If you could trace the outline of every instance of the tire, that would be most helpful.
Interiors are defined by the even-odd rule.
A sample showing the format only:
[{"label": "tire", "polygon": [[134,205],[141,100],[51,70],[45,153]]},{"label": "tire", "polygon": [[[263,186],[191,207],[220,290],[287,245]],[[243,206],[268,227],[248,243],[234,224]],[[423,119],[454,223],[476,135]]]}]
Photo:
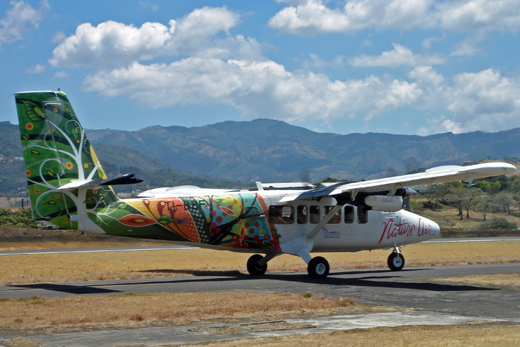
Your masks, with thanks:
[{"label": "tire", "polygon": [[263,266],[258,266],[258,262],[263,259],[263,255],[255,254],[250,257],[247,262],[247,269],[250,275],[255,276],[260,276],[264,275],[267,269],[267,263]]},{"label": "tire", "polygon": [[389,255],[388,260],[389,261],[387,261],[389,269],[393,271],[399,271],[403,269],[405,264],[405,259],[403,255],[395,252],[394,252]]},{"label": "tire", "polygon": [[312,258],[308,265],[308,272],[309,276],[313,279],[323,279],[327,277],[329,273],[330,269],[329,263],[328,262],[325,258],[321,257],[314,257],[316,258]]}]

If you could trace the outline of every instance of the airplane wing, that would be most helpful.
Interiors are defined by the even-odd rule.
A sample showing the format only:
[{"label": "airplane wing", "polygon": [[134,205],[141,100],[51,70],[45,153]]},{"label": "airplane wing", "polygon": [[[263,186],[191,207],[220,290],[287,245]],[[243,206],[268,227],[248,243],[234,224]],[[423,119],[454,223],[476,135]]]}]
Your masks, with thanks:
[{"label": "airplane wing", "polygon": [[282,198],[279,202],[286,202],[307,199],[313,199],[328,196],[347,199],[352,202],[360,192],[369,195],[384,192],[391,196],[395,195],[398,190],[413,186],[424,185],[429,185],[454,181],[465,181],[471,184],[475,179],[496,176],[511,174],[516,171],[516,167],[510,164],[501,162],[493,162],[467,166],[442,166],[429,169],[422,173],[412,174],[372,180],[348,183],[342,183],[324,188],[307,191],[302,193],[290,194]]}]

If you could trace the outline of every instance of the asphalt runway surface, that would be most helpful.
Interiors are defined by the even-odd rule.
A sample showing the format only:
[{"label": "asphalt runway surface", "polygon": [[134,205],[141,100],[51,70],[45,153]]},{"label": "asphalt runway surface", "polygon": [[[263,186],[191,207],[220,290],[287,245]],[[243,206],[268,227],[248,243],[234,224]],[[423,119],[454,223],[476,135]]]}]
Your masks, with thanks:
[{"label": "asphalt runway surface", "polygon": [[255,278],[248,275],[238,273],[225,276],[199,276],[130,280],[120,280],[66,283],[47,283],[0,286],[0,297],[8,297],[12,299],[19,299],[38,295],[42,297],[59,297],[64,296],[135,293],[174,292],[227,292],[240,291],[290,293],[299,294],[312,293],[329,297],[344,297],[353,299],[357,302],[401,308],[412,308],[448,312],[453,314],[491,317],[509,319],[520,319],[520,291],[504,288],[493,288],[469,285],[443,284],[436,282],[436,278],[452,277],[470,275],[520,274],[520,264],[503,264],[450,266],[406,268],[399,272],[392,272],[387,269],[375,269],[340,271],[332,271],[326,280],[311,280],[306,273],[269,273],[261,277]]}]

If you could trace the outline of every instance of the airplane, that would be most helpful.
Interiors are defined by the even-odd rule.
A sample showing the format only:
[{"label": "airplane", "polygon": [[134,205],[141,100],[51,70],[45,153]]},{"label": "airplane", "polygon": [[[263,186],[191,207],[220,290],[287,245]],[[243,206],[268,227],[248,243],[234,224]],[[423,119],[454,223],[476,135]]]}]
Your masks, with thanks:
[{"label": "airplane", "polygon": [[356,182],[341,182],[330,185],[315,187],[307,183],[256,183],[256,187],[249,189],[206,189],[190,186],[158,188],[146,191],[131,199],[119,199],[112,189],[113,185],[138,183],[142,181],[129,174],[111,178],[107,177],[65,93],[58,91],[15,92],[33,219],[51,222],[58,226],[88,232],[130,237],[169,240],[177,244],[230,251],[253,253],[247,262],[247,271],[254,276],[264,275],[270,260],[282,254],[299,255],[307,264],[308,275],[314,279],[325,279],[331,270],[328,261],[322,256],[311,257],[311,252],[354,252],[377,249],[393,249],[387,260],[389,270],[400,271],[406,263],[400,247],[434,238],[441,232],[438,223],[403,209],[403,199],[415,193],[409,187],[455,181],[464,181],[471,185],[475,179],[514,173],[517,169],[509,163],[495,162],[464,166],[440,166],[420,173]]}]

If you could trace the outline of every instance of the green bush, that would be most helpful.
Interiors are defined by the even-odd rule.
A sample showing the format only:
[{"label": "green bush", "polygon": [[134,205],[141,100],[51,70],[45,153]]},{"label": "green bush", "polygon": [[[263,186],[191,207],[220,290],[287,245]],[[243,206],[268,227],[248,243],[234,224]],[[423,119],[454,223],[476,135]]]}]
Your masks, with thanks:
[{"label": "green bush", "polygon": [[479,224],[479,228],[482,229],[515,229],[517,228],[517,224],[513,222],[509,222],[504,218],[493,218],[491,219],[486,221]]},{"label": "green bush", "polygon": [[31,228],[38,228],[38,223],[32,219],[32,214],[31,209],[23,209],[19,211],[15,211],[8,209],[0,209],[0,225],[5,226],[9,226]]},{"label": "green bush", "polygon": [[429,209],[435,211],[435,210],[439,210],[443,208],[443,205],[440,203],[436,201],[427,201],[423,202],[423,208],[425,209]]}]

